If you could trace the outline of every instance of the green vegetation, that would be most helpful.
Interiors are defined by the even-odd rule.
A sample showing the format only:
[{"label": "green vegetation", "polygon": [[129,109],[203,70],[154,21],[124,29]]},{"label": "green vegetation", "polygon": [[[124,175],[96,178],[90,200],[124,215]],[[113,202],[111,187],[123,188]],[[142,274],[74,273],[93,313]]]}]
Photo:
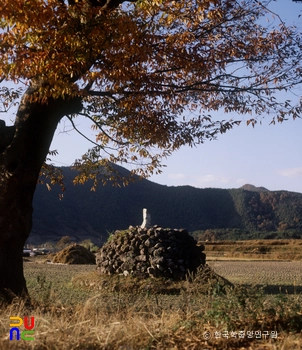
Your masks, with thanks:
[{"label": "green vegetation", "polygon": [[265,232],[274,231],[283,231],[294,230],[298,232],[302,231],[302,205],[301,203],[302,195],[298,193],[283,191],[262,191],[258,192],[239,189],[240,190],[230,190],[236,209],[242,219],[243,225],[248,232],[259,231]]},{"label": "green vegetation", "polygon": [[[107,239],[108,233],[120,229],[142,224],[142,209],[147,207],[151,215],[153,224],[157,224],[163,227],[184,228],[190,232],[201,231],[211,230],[216,232],[216,239],[245,239],[300,238],[302,231],[302,194],[283,191],[268,191],[264,189],[250,191],[243,189],[199,189],[188,186],[168,187],[145,180],[139,180],[124,187],[120,188],[109,186],[99,187],[97,192],[89,191],[93,183],[87,183],[81,186],[73,186],[72,180],[76,174],[74,170],[63,168],[65,176],[64,182],[66,189],[63,200],[59,201],[60,187],[55,185],[50,193],[45,186],[38,186],[34,202],[34,225],[30,241],[39,243],[49,240],[57,241],[63,236],[70,236],[73,241],[81,242],[89,237],[95,245],[101,246]],[[128,171],[120,167],[115,167],[122,176],[127,176]]]},{"label": "green vegetation", "polygon": [[93,243],[90,239],[86,239],[81,242],[80,241],[80,245],[81,245],[91,252],[92,252],[94,253],[98,251],[99,247],[93,244]]},{"label": "green vegetation", "polygon": [[291,229],[292,230],[282,231],[248,231],[234,228],[236,229],[217,229],[197,230],[191,233],[194,238],[198,241],[215,241],[220,240],[218,241],[229,240],[235,241],[242,240],[255,240],[259,239],[270,240],[287,239],[291,240],[296,239],[302,239],[302,232]]}]

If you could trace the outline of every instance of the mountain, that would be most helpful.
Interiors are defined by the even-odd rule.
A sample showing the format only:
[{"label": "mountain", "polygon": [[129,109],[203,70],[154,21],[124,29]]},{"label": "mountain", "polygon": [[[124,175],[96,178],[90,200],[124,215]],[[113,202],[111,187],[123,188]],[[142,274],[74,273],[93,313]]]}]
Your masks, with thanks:
[{"label": "mountain", "polygon": [[270,191],[264,187],[257,187],[253,185],[249,184],[246,184],[241,187],[240,188],[248,191],[261,192],[266,191]]},{"label": "mountain", "polygon": [[[77,174],[75,170],[66,167],[62,168],[65,178],[66,191],[62,200],[59,199],[60,187],[55,185],[50,192],[45,185],[37,185],[34,202],[33,227],[29,242],[37,244],[48,241],[56,241],[66,235],[70,236],[75,240],[82,240],[88,238],[99,244],[103,243],[111,232],[117,229],[122,229],[141,224],[143,220],[142,215],[142,209],[146,207],[151,215],[152,223],[171,228],[184,228],[191,232],[198,230],[217,229],[239,229],[246,232],[259,231],[267,232],[293,230],[302,232],[302,194],[284,191],[253,191],[242,188],[238,189],[221,189],[211,188],[201,189],[188,186],[171,187],[157,184],[145,179],[134,182],[125,187],[99,186],[95,192],[90,191],[91,183],[86,183],[82,185],[73,185],[72,180]],[[117,166],[118,171],[126,175],[129,171]]]}]

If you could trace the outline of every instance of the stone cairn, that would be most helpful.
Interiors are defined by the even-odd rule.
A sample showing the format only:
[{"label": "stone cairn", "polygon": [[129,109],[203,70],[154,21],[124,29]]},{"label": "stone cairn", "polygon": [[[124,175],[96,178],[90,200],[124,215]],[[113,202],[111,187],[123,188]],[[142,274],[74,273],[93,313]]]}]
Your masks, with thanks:
[{"label": "stone cairn", "polygon": [[148,227],[151,218],[149,214],[147,221],[147,213],[145,210],[144,215],[144,223],[140,226],[132,227],[131,225],[128,230],[117,231],[110,237],[105,245],[101,248],[96,257],[97,270],[99,274],[122,274],[126,276],[130,275],[143,278],[152,277],[163,277],[178,280],[185,279],[187,272],[195,272],[199,266],[205,265],[206,255],[203,253],[204,245],[198,245],[191,235],[184,229],[174,229],[164,228],[157,226]]}]

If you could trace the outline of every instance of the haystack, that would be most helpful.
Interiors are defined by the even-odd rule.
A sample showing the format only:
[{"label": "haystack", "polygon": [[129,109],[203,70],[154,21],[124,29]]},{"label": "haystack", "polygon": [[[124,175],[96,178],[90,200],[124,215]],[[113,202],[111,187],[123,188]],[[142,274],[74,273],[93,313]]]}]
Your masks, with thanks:
[{"label": "haystack", "polygon": [[95,257],[93,253],[92,253],[84,247],[80,245],[76,244],[72,244],[56,254],[53,259],[52,261],[53,263],[74,264],[95,264]]}]

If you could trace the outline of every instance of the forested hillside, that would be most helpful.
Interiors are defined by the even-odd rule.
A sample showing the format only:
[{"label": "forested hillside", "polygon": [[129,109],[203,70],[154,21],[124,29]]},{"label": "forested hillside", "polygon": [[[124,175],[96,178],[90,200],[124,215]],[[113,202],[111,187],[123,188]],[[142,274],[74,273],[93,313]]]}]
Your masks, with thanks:
[{"label": "forested hillside", "polygon": [[[60,187],[55,185],[50,192],[45,185],[38,185],[34,201],[34,223],[30,241],[36,243],[54,240],[58,240],[61,236],[68,235],[77,240],[88,238],[100,244],[106,240],[109,233],[117,229],[123,229],[131,225],[140,225],[142,221],[142,209],[147,208],[152,217],[152,224],[157,224],[164,227],[185,228],[191,232],[199,230],[218,230],[234,233],[234,239],[238,232],[245,234],[257,231],[265,233],[273,231],[294,232],[297,236],[302,230],[302,194],[283,191],[272,192],[262,188],[261,191],[240,189],[200,189],[188,186],[170,187],[161,185],[145,180],[140,180],[121,188],[108,185],[98,187],[96,192],[90,191],[91,184],[78,185],[74,186],[71,181],[77,173],[69,168],[63,168],[65,179],[66,191],[62,200],[59,199]],[[119,171],[126,174],[128,170],[118,167]]]}]

